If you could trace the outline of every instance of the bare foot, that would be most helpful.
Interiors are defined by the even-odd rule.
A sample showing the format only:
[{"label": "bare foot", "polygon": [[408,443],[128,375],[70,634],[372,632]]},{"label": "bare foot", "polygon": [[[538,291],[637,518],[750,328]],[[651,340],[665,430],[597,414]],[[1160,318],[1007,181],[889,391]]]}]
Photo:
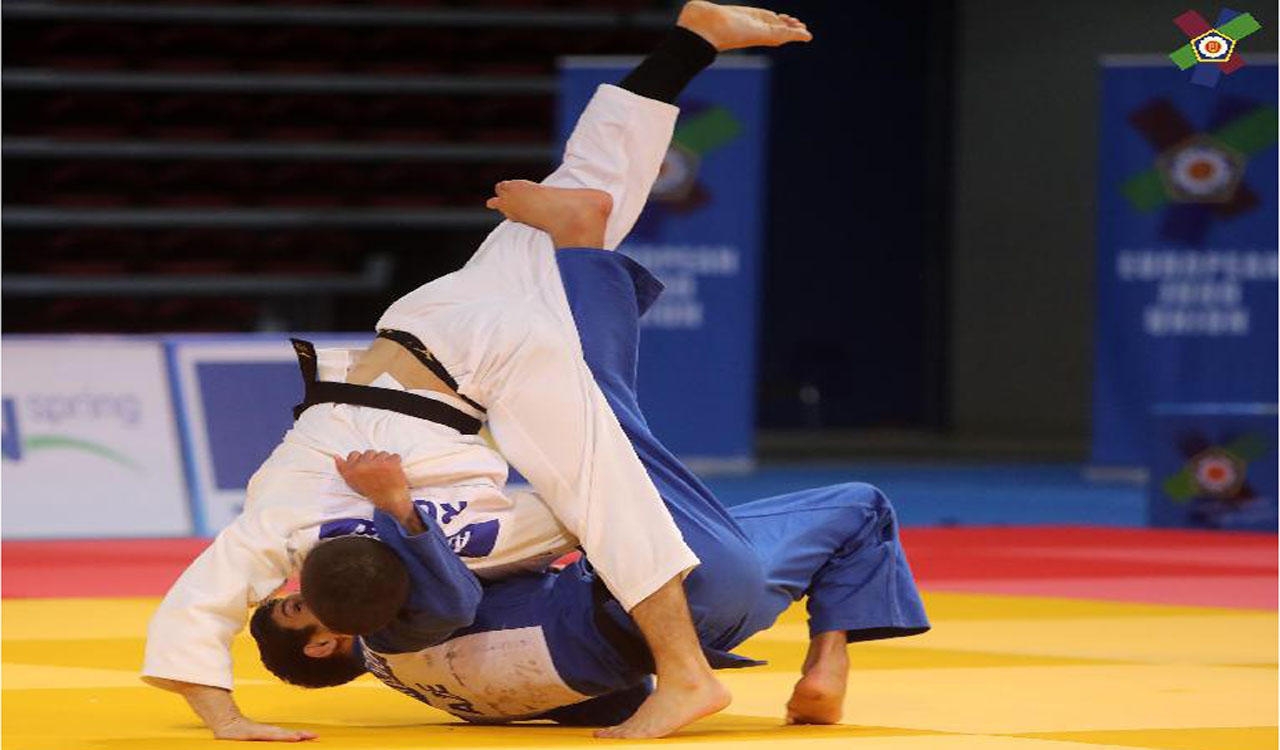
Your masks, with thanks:
[{"label": "bare foot", "polygon": [[572,247],[603,248],[606,223],[612,208],[612,198],[608,193],[598,190],[549,187],[525,180],[513,180],[496,183],[495,196],[486,201],[486,207],[500,211],[508,219],[535,227],[550,234],[557,248]]},{"label": "bare foot", "polygon": [[677,20],[677,25],[692,31],[708,41],[719,51],[723,51],[758,46],[778,46],[791,42],[808,42],[813,38],[804,23],[793,17],[759,8],[719,5],[701,0],[694,0],[685,4]]},{"label": "bare foot", "polygon": [[617,726],[599,730],[595,734],[596,738],[624,739],[643,739],[664,737],[692,722],[724,709],[731,701],[731,694],[708,672],[705,679],[689,684],[677,686],[658,684],[656,689],[628,720]]},{"label": "bare foot", "polygon": [[846,693],[849,665],[845,632],[820,633],[811,641],[810,649],[803,668],[803,675],[796,685],[786,708],[786,724],[836,724],[842,719],[844,697]]}]

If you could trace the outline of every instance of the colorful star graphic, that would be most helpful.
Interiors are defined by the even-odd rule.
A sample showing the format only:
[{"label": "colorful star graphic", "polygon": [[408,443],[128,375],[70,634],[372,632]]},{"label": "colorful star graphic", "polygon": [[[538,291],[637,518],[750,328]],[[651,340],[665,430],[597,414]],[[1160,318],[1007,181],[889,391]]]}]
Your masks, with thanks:
[{"label": "colorful star graphic", "polygon": [[1179,472],[1166,478],[1162,484],[1163,491],[1177,504],[1192,504],[1200,514],[1209,515],[1236,509],[1255,500],[1258,496],[1247,480],[1249,462],[1263,456],[1268,448],[1268,441],[1262,434],[1250,433],[1237,437],[1224,445],[1212,445],[1205,436],[1198,434],[1184,435],[1179,448],[1189,458]]},{"label": "colorful star graphic", "polygon": [[1182,70],[1195,67],[1191,79],[1192,84],[1215,88],[1222,74],[1229,75],[1244,66],[1244,59],[1235,51],[1239,41],[1259,30],[1262,26],[1249,14],[1223,8],[1219,14],[1216,26],[1211,26],[1197,11],[1189,10],[1172,20],[1190,40],[1168,56]]},{"label": "colorful star graphic", "polygon": [[1259,203],[1259,197],[1243,180],[1248,161],[1256,154],[1274,144],[1277,137],[1277,111],[1275,107],[1237,98],[1223,97],[1217,101],[1206,132],[1199,132],[1171,102],[1162,98],[1151,101],[1131,114],[1127,120],[1147,141],[1158,154],[1151,168],[1128,179],[1120,189],[1135,208],[1144,212],[1165,208],[1159,235],[1169,241],[1197,244],[1202,241],[1213,218],[1226,219],[1254,209]]}]

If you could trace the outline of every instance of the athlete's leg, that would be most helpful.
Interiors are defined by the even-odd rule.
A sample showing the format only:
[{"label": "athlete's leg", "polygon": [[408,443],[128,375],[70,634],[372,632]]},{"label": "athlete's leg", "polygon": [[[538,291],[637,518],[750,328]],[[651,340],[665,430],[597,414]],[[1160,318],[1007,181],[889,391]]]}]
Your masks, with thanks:
[{"label": "athlete's leg", "polygon": [[785,709],[785,723],[790,724],[836,724],[843,718],[843,704],[847,689],[850,664],[846,634],[840,631],[826,631],[811,637],[802,669],[802,676],[795,686]]},{"label": "athlete's leg", "polygon": [[[709,667],[701,651],[691,654],[683,650],[683,639],[662,639],[661,634],[695,633],[702,645],[714,650],[733,638],[754,608],[764,586],[763,572],[753,547],[711,493],[650,433],[636,398],[635,381],[639,315],[655,295],[657,282],[635,262],[618,254],[589,249],[563,249],[558,255],[565,290],[580,334],[585,361],[686,541],[702,562],[683,582],[693,620],[671,598],[669,607],[651,607],[648,600],[631,611],[631,618],[649,643],[656,667],[658,689],[630,721],[605,732],[601,736],[625,736],[637,726],[645,727],[685,708],[682,704],[669,702],[682,690],[664,692],[664,686],[682,686],[690,674],[709,675]],[[625,629],[633,625],[608,603],[604,610]],[[711,689],[713,682],[701,677],[695,684]],[[672,594],[680,592],[678,580],[669,583]],[[534,195],[558,189],[533,187]],[[522,214],[527,220],[538,220],[535,212]]]},{"label": "athlete's leg", "polygon": [[[487,407],[491,434],[508,461],[530,481],[561,524],[580,540],[609,588],[629,610],[699,561],[682,539],[583,362],[578,337],[560,286],[551,237],[532,226],[504,221],[463,270],[428,284],[392,305],[377,327],[404,329],[418,335],[458,382],[458,391]],[[638,215],[668,147],[677,111],[672,105],[617,87],[603,86],[588,105],[566,147],[565,163],[547,181],[599,189],[611,196],[604,235],[624,235]],[[715,49],[689,32],[706,56],[692,67],[692,73],[715,57]]]},{"label": "athlete's leg", "polygon": [[[718,503],[648,430],[635,397],[635,369],[638,344],[638,315],[653,298],[655,282],[636,264],[619,255],[587,249],[566,249],[558,256],[564,287],[580,334],[587,363],[690,546],[704,562],[685,582],[699,637],[705,646],[726,650],[767,626],[792,603],[808,593],[812,639],[801,677],[786,708],[789,723],[833,723],[840,720],[848,673],[847,642],[907,635],[927,630],[928,624],[898,539],[892,505],[875,488],[862,484],[843,485],[764,500],[734,509],[730,519]],[[564,235],[547,223],[556,212],[587,210],[594,198],[584,192],[526,184],[509,193],[505,210],[514,218],[549,230],[560,248],[573,243],[574,232]],[[768,581],[754,577],[762,559]],[[743,542],[743,528],[755,548]]]},{"label": "athlete's leg", "polygon": [[895,513],[889,500],[873,486],[854,483],[794,493],[734,507],[731,511],[760,554],[768,581],[766,592],[743,629],[742,638],[769,627],[790,604],[807,595],[811,643],[800,677],[787,708],[788,723],[834,723],[840,719],[848,672],[847,643],[923,633],[930,626],[899,540]]},{"label": "athlete's leg", "polygon": [[[692,665],[703,659],[694,638],[672,638],[685,627],[678,576],[698,563],[675,526],[585,366],[555,268],[551,238],[532,227],[508,223],[497,229],[465,269],[407,297],[389,309],[378,327],[405,328],[418,334],[459,382],[459,391],[488,407],[491,431],[508,460],[531,481],[560,520],[579,538],[608,587],[635,616],[655,650],[661,677],[664,662]],[[613,247],[635,222],[665,154],[675,119],[674,107],[616,87],[601,87],[569,140],[563,165],[545,184],[603,190],[611,196],[612,207],[604,233],[604,247]],[[692,681],[685,665],[664,681],[635,716],[610,736],[642,737],[662,735],[723,706],[725,699],[703,661]],[[726,47],[781,43],[808,36],[793,23],[775,16],[773,24],[753,10],[691,4],[681,18],[685,50],[701,28],[709,35],[696,42],[715,51],[708,38]]]},{"label": "athlete's leg", "polygon": [[[683,469],[651,435],[639,414],[634,392],[634,356],[638,341],[639,302],[636,279],[651,279],[625,257],[598,249],[574,248],[559,253],[564,283],[582,341],[583,357],[634,449],[653,481],[684,539],[703,562],[686,581],[692,595],[711,590],[702,583],[709,577],[719,578],[719,604],[697,597],[691,614],[680,577],[671,577],[658,591],[630,610],[631,618],[646,642],[653,659],[658,688],[640,704],[631,720],[603,732],[601,736],[647,736],[668,731],[665,722],[686,722],[723,707],[730,698],[714,676],[699,644],[724,631],[714,626],[739,610],[738,621],[746,615],[762,585],[762,579],[753,580],[749,572],[760,567],[743,535],[720,527],[733,524],[717,505],[711,515],[697,507],[698,492],[689,485],[677,483]],[[546,230],[561,249],[596,236],[602,228],[596,208],[608,197],[597,191],[548,187],[522,182],[502,191],[497,201],[509,218]],[[564,215],[578,217],[571,221],[561,221]]]}]

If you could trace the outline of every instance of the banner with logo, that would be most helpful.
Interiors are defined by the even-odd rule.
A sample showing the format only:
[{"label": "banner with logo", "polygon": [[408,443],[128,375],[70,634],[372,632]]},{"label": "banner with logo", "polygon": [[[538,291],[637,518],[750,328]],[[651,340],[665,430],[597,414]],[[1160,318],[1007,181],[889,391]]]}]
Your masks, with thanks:
[{"label": "banner with logo", "polygon": [[1277,380],[1277,65],[1250,58],[1248,64],[1214,80],[1217,86],[1196,85],[1170,61],[1113,61],[1103,67],[1098,203],[1096,355],[1093,409],[1093,461],[1098,464],[1142,466],[1153,438],[1150,411],[1154,405],[1223,402],[1274,402]]},{"label": "banner with logo", "polygon": [[[621,250],[642,263],[665,283],[667,291],[642,322],[639,396],[651,427],[675,453],[703,468],[736,468],[750,465],[753,447],[758,279],[762,246],[769,67],[766,59],[746,57],[725,57],[695,79],[677,102],[681,110],[671,146],[646,210]],[[620,58],[566,58],[561,63],[560,134],[565,139],[599,83],[617,83],[639,60]]]},{"label": "banner with logo", "polygon": [[3,514],[5,538],[63,538],[187,535],[191,529],[190,511],[162,342],[155,340],[65,337],[33,338],[5,336],[3,348]]},{"label": "banner with logo", "polygon": [[[292,407],[302,400],[303,392],[301,377],[295,354],[287,338],[279,333],[259,336],[212,336],[173,338],[169,343],[170,366],[181,409],[181,429],[188,456],[196,535],[215,534],[242,511],[248,480],[293,425]],[[303,335],[321,347],[367,348],[373,335]]]},{"label": "banner with logo", "polygon": [[1275,531],[1279,517],[1277,503],[1278,450],[1277,439],[1277,404],[1214,404],[1157,404],[1152,415],[1151,477],[1148,486],[1148,517],[1151,525],[1162,526]]}]

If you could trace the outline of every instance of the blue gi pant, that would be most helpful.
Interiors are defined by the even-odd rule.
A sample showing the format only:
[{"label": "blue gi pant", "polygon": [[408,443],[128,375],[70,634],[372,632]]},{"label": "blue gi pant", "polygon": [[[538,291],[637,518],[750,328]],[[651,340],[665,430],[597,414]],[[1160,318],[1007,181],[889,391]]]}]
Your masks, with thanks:
[{"label": "blue gi pant", "polygon": [[807,595],[810,634],[845,630],[849,642],[919,634],[930,627],[898,535],[896,517],[890,501],[875,487],[862,483],[847,483],[767,498],[735,507],[730,511],[755,548],[766,575],[764,594],[747,617],[744,629],[749,635],[768,628],[790,604]]},{"label": "blue gi pant", "polygon": [[768,626],[792,603],[808,593],[811,632],[845,630],[852,641],[906,635],[928,630],[927,618],[898,540],[896,520],[890,503],[877,489],[865,484],[842,485],[757,501],[730,511],[651,433],[639,405],[636,390],[639,319],[661,292],[661,284],[637,263],[619,253],[594,250],[560,250],[557,255],[564,286],[579,333],[586,362],[686,540],[703,563],[686,578],[685,587],[696,628],[713,666],[745,665],[724,652]]},{"label": "blue gi pant", "polygon": [[[697,625],[701,642],[729,649],[768,627],[794,602],[807,595],[810,634],[844,630],[849,641],[870,640],[918,634],[930,628],[898,539],[892,506],[876,488],[863,483],[851,483],[775,496],[735,507],[729,512],[757,551],[764,578],[759,591],[748,592],[731,576],[719,583],[728,591],[743,595],[740,602],[730,601],[733,593],[715,598],[730,609],[722,618],[706,612],[704,594],[715,587],[709,576],[697,581],[692,574],[686,587],[691,609],[701,613]],[[594,692],[611,685],[615,690],[581,703],[553,710],[541,716],[567,725],[604,726],[620,723],[632,714],[650,692],[644,665],[625,664],[629,654],[602,659],[583,658],[586,651],[607,652],[614,644],[584,644],[581,632],[567,639],[563,630],[553,628],[552,653],[562,677],[571,685]],[[700,535],[689,541],[699,554],[712,553],[715,543]],[[714,650],[707,655],[719,666],[748,666],[754,662],[735,663],[724,658],[732,656]],[[571,586],[556,586],[557,595],[572,591]],[[571,569],[562,576],[577,575]]]}]

